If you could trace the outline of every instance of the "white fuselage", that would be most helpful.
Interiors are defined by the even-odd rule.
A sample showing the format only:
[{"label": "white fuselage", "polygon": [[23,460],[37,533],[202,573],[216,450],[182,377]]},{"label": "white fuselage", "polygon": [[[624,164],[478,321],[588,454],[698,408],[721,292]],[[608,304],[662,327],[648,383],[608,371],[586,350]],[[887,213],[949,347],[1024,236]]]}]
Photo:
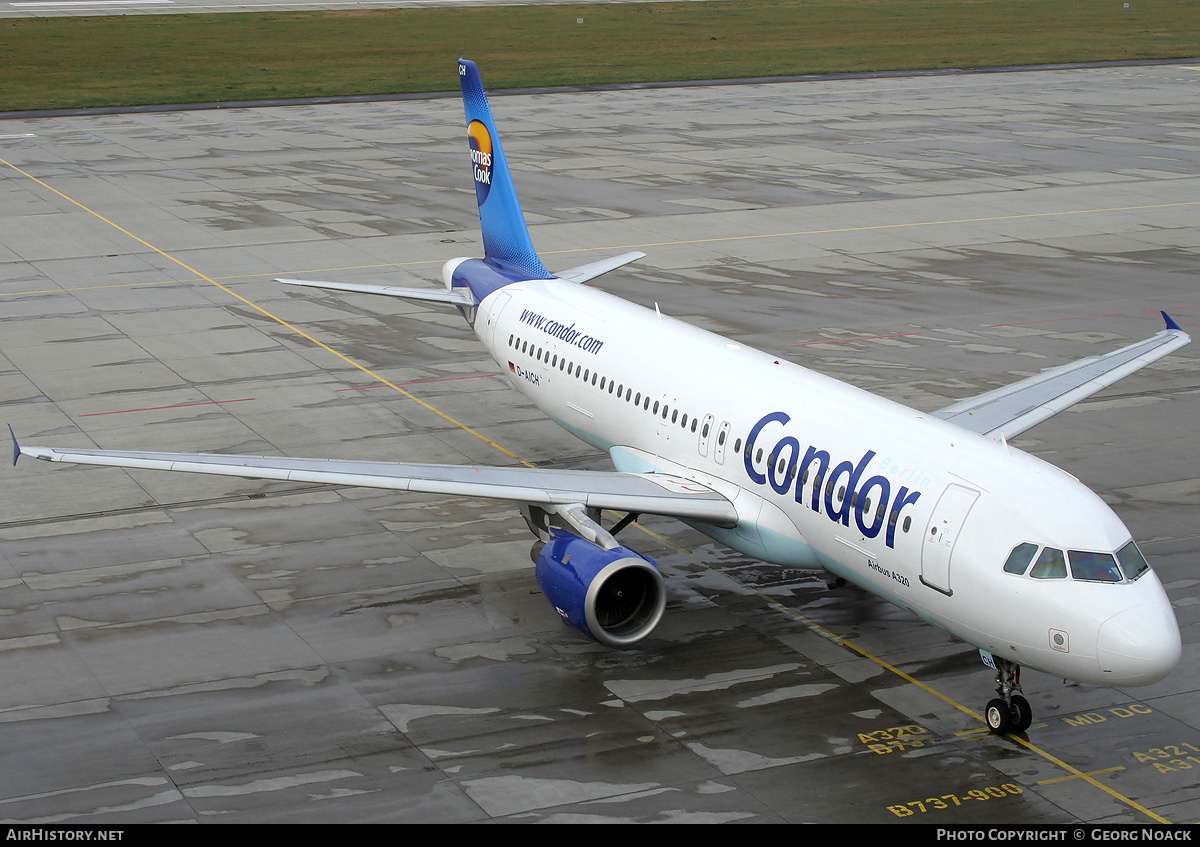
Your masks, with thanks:
[{"label": "white fuselage", "polygon": [[668,472],[704,483],[732,500],[740,517],[732,530],[698,524],[696,528],[737,550],[769,562],[826,569],[999,657],[1070,679],[1110,685],[1144,684],[1161,678],[1179,661],[1179,633],[1168,599],[1153,571],[1118,583],[1035,578],[1003,571],[1010,550],[1025,542],[1066,550],[1115,552],[1131,539],[1128,530],[1101,500],[1072,476],[1023,452],[597,290],[558,280],[538,280],[508,286],[487,296],[477,310],[475,331],[518,390],[567,430],[610,455],[618,470]]}]

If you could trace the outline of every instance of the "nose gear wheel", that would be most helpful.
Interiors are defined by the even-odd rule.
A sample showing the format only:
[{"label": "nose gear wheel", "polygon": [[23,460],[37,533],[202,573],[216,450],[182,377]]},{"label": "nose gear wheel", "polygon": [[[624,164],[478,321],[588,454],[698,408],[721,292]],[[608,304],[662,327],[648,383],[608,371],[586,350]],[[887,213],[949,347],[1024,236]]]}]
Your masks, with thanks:
[{"label": "nose gear wheel", "polygon": [[995,657],[996,671],[995,683],[998,697],[989,701],[985,708],[985,719],[990,731],[998,735],[1003,735],[1009,732],[1025,732],[1032,723],[1032,710],[1028,700],[1020,693],[1020,668],[1018,664]]}]

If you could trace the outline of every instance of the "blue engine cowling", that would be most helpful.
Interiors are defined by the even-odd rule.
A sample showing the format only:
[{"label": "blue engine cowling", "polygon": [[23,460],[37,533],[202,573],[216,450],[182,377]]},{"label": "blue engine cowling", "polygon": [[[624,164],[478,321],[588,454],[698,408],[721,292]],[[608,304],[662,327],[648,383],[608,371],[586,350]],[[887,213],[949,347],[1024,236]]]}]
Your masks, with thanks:
[{"label": "blue engine cowling", "polygon": [[553,528],[550,540],[543,546],[536,558],[536,578],[544,594],[567,623],[592,638],[608,646],[625,647],[643,639],[657,626],[665,609],[666,595],[664,581],[653,561],[624,546],[606,550],[570,532]]}]

